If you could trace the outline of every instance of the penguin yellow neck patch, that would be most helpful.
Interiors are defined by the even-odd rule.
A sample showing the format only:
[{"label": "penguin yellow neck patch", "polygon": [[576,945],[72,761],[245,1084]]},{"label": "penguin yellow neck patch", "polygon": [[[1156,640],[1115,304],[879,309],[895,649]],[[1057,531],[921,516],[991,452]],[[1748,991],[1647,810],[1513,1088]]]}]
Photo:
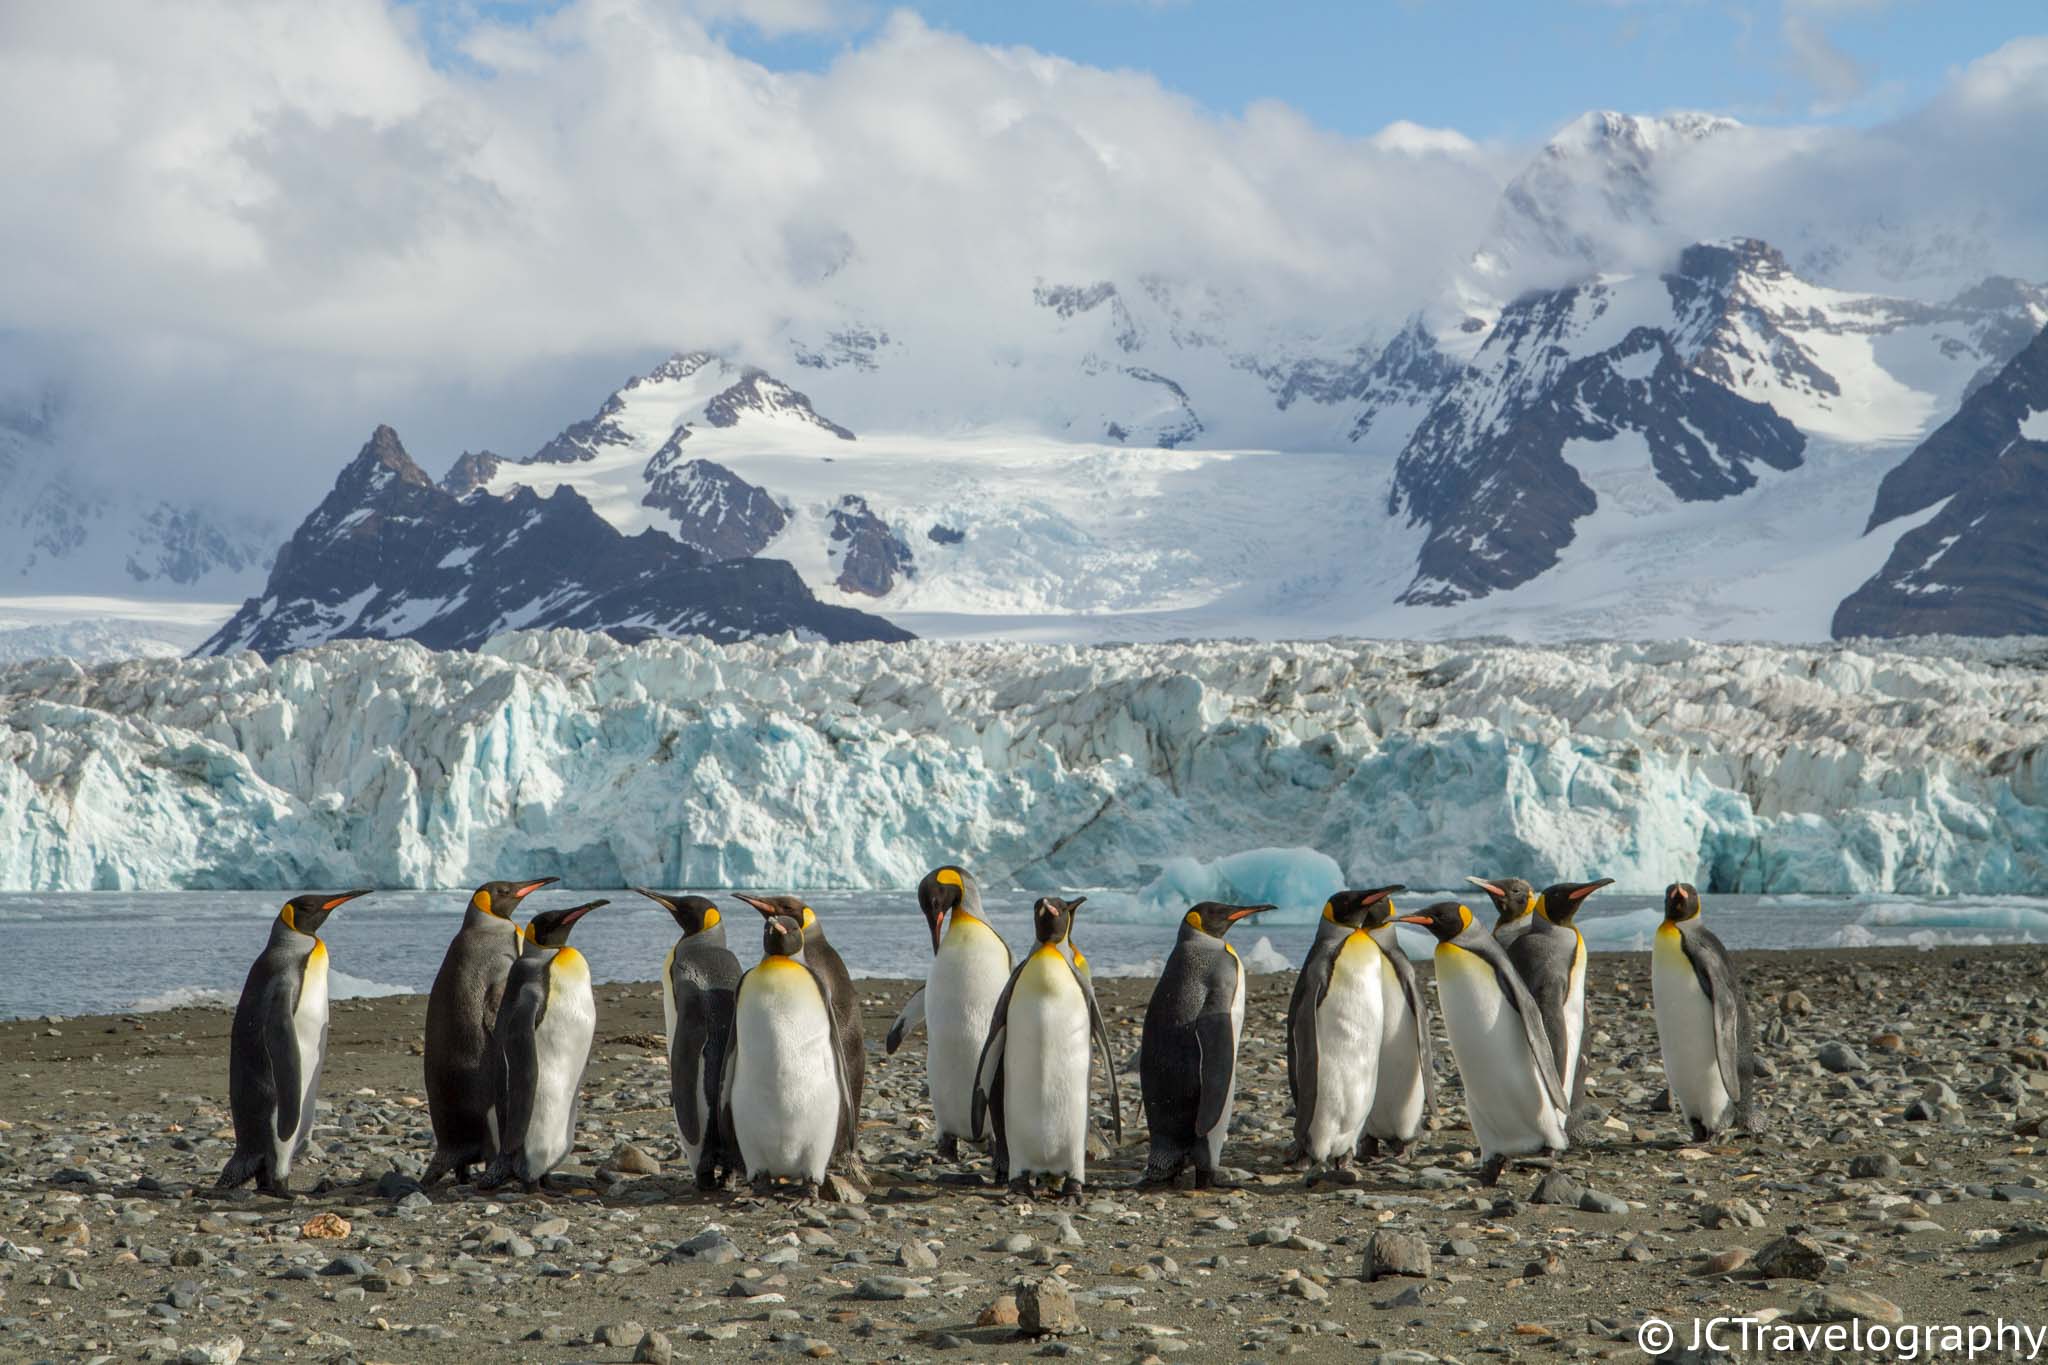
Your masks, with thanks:
[{"label": "penguin yellow neck patch", "polygon": [[279,917],[286,927],[296,932],[297,928],[295,920],[295,907],[288,902],[282,907]]},{"label": "penguin yellow neck patch", "polygon": [[705,910],[700,932],[716,926],[722,922],[722,918],[719,912],[714,908]]},{"label": "penguin yellow neck patch", "polygon": [[948,867],[940,870],[936,875],[934,880],[938,883],[964,889],[961,874],[954,868]]},{"label": "penguin yellow neck patch", "polygon": [[496,915],[493,903],[493,899],[488,891],[479,889],[473,896],[471,906],[482,913]]}]

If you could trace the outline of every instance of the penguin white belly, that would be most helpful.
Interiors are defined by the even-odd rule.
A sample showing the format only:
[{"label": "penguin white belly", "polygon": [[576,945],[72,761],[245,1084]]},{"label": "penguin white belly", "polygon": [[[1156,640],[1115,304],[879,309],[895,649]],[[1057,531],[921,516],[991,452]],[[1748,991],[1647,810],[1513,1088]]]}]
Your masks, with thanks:
[{"label": "penguin white belly", "polygon": [[815,978],[791,958],[768,957],[747,976],[737,1000],[734,1022],[738,1043],[731,1103],[734,1132],[748,1173],[821,1182],[836,1142],[839,1124],[839,1091],[833,1056],[831,1019],[826,999]]},{"label": "penguin white belly", "polygon": [[587,962],[574,949],[560,948],[549,966],[547,1007],[536,1030],[534,1042],[536,1065],[534,1102],[526,1133],[517,1136],[524,1156],[524,1179],[536,1181],[560,1164],[573,1149],[581,1083],[594,1036],[595,1008]]},{"label": "penguin white belly", "polygon": [[1056,950],[1041,948],[1029,960],[1010,997],[1004,1050],[1004,1133],[1011,1175],[1068,1175],[1085,1181],[1086,1133],[1091,1045],[1090,1023],[1085,994],[1068,963]]},{"label": "penguin white belly", "polygon": [[1235,951],[1226,946],[1235,970],[1235,978],[1231,1009],[1232,1049],[1230,1081],[1230,1091],[1225,1097],[1219,1120],[1206,1137],[1208,1150],[1209,1170],[1218,1167],[1234,1110],[1235,1060],[1241,1039],[1245,1010],[1244,974],[1242,964]]},{"label": "penguin white belly", "polygon": [[1732,1116],[1733,1101],[1724,1084],[1718,1057],[1712,1003],[1699,982],[1676,929],[1661,925],[1654,940],[1652,970],[1653,1000],[1663,1064],[1673,1103],[1685,1119],[1698,1121],[1714,1132],[1726,1126]]},{"label": "penguin white belly", "polygon": [[1471,1121],[1484,1158],[1564,1149],[1563,1118],[1548,1097],[1521,1018],[1504,995],[1491,965],[1478,955],[1444,944],[1436,954],[1441,1002],[1447,1030],[1464,1087]]},{"label": "penguin white belly", "polygon": [[1348,937],[1332,962],[1328,988],[1315,1013],[1318,1052],[1315,1107],[1308,1129],[1308,1156],[1320,1163],[1353,1152],[1374,1105],[1385,1020],[1380,950],[1367,934],[1359,930]]},{"label": "penguin white belly", "polygon": [[1382,996],[1382,1022],[1375,1089],[1364,1131],[1371,1136],[1405,1142],[1414,1138],[1421,1130],[1426,1093],[1421,1064],[1421,1040],[1397,971],[1382,950],[1380,957],[1380,981]]},{"label": "penguin white belly", "polygon": [[320,1076],[323,1067],[329,1016],[329,959],[323,943],[316,940],[307,960],[292,1021],[302,1088],[297,1129],[289,1134],[278,1133],[274,1149],[274,1171],[280,1182],[288,1175],[292,1161],[310,1133],[314,1120]]},{"label": "penguin white belly", "polygon": [[993,931],[980,921],[955,916],[928,973],[925,995],[928,1086],[939,1133],[972,1140],[972,1102],[976,1071],[997,1001],[1010,976],[1008,951]]},{"label": "penguin white belly", "polygon": [[1560,1069],[1562,1083],[1567,1099],[1573,1094],[1579,1063],[1581,1041],[1585,1027],[1586,952],[1582,935],[1576,946],[1563,1013],[1565,1036],[1564,1064]]}]

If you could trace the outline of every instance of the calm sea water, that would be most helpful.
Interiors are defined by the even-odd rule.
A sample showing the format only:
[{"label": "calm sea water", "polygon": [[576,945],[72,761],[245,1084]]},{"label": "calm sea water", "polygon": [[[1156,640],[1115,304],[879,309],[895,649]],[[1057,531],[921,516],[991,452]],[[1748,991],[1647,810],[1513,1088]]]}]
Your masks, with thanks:
[{"label": "calm sea water", "polygon": [[[0,1018],[154,1010],[195,1003],[232,1003],[284,897],[264,892],[0,894]],[[1709,899],[1708,921],[1731,947],[1757,949],[2048,941],[2048,898],[1726,897]],[[385,892],[350,904],[332,916],[321,933],[330,948],[336,997],[425,992],[467,900],[460,892]],[[809,900],[855,976],[922,977],[930,956],[929,935],[911,892],[816,892]],[[676,933],[662,909],[630,892],[582,893],[549,888],[528,901],[537,910],[609,895],[613,903],[579,923],[573,937],[601,981],[652,981]],[[1175,917],[1115,893],[1098,892],[1081,912],[1077,939],[1102,975],[1148,975],[1159,969],[1177,930]],[[1299,961],[1313,933],[1316,912],[1304,906],[1272,913],[1233,929],[1232,940],[1252,970],[1284,970]],[[1578,920],[1597,951],[1646,951],[1660,913],[1655,897],[1602,894]],[[1030,892],[987,892],[988,919],[1020,950],[1030,942]],[[746,963],[760,953],[754,913],[733,902],[727,919],[734,949]],[[1427,955],[1427,937],[1402,931],[1412,956]],[[1433,896],[1410,891],[1401,901],[1417,908]]]}]

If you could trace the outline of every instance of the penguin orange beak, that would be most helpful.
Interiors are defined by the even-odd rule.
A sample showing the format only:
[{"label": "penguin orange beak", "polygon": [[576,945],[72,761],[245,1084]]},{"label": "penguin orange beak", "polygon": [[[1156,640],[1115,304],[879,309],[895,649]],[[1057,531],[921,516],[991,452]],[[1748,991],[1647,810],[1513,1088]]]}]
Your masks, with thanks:
[{"label": "penguin orange beak", "polygon": [[1226,923],[1234,924],[1242,919],[1277,908],[1273,905],[1258,905],[1238,908],[1230,912],[1226,917]]},{"label": "penguin orange beak", "polygon": [[779,908],[761,899],[741,894],[735,892],[735,898],[755,909],[769,919],[786,912]]},{"label": "penguin orange beak", "polygon": [[1434,921],[1429,915],[1412,914],[1397,917],[1396,922],[1426,928],[1432,927]]},{"label": "penguin orange beak", "polygon": [[1476,886],[1487,892],[1490,896],[1505,900],[1506,894],[1503,889],[1492,883],[1476,876],[1468,876],[1466,880],[1471,884]]},{"label": "penguin orange beak", "polygon": [[513,898],[515,902],[522,900],[534,891],[559,881],[558,877],[549,876],[518,885],[513,890]]},{"label": "penguin orange beak", "polygon": [[564,926],[572,925],[592,911],[608,904],[608,900],[600,899],[560,912],[558,922]]},{"label": "penguin orange beak", "polygon": [[367,895],[372,893],[372,889],[363,889],[343,893],[326,901],[322,904],[321,909],[326,912],[331,912],[347,902]]}]

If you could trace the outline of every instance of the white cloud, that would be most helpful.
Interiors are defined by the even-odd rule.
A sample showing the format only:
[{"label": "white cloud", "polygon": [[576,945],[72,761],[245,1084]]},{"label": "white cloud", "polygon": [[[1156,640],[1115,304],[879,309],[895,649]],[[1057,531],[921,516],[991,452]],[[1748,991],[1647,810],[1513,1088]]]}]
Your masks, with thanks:
[{"label": "white cloud", "polygon": [[[198,0],[172,7],[77,1],[0,8],[0,252],[0,364],[63,366],[101,441],[145,478],[232,469],[237,487],[299,505],[378,420],[392,420],[433,465],[475,444],[523,454],[635,367],[672,345],[742,345],[792,321],[854,315],[985,355],[1040,279],[1083,281],[1155,272],[1199,282],[1272,318],[1327,330],[1400,317],[1466,258],[1526,150],[1475,143],[1453,131],[1397,122],[1368,139],[1334,135],[1278,102],[1220,118],[1140,73],[1103,71],[1025,49],[986,47],[895,14],[818,74],[770,72],[735,55],[717,36],[721,25],[830,33],[856,13],[834,0],[579,0],[528,25],[471,26],[459,61],[436,67],[413,12],[375,0],[285,4]],[[1798,228],[1799,205],[1886,216],[1962,213],[2003,269],[2025,270],[2012,245],[2039,250],[2042,190],[2021,182],[2048,50],[2019,43],[1959,73],[1949,94],[1913,119],[1867,134],[1751,133],[1728,162],[1689,162],[1660,187],[1672,236]]]}]

